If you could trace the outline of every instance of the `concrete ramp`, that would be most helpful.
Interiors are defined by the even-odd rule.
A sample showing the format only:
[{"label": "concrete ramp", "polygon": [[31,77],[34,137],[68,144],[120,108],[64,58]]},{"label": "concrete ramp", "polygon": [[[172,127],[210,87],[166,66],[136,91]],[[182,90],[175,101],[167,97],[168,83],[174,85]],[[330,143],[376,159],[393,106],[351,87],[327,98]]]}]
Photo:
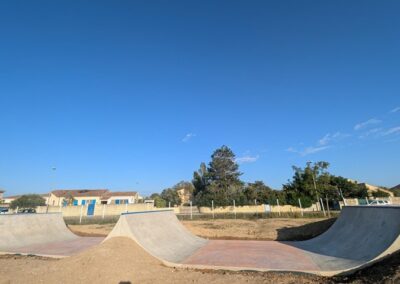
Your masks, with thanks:
[{"label": "concrete ramp", "polygon": [[303,272],[329,276],[340,274],[347,274],[369,265],[400,249],[400,207],[385,207],[359,206],[343,208],[341,215],[332,227],[325,233],[311,240],[298,242],[256,241],[206,240],[195,236],[186,230],[176,217],[173,211],[163,211],[141,212],[123,214],[108,238],[119,236],[129,237],[134,240],[148,252],[168,265],[196,268],[238,270],[275,271],[288,271]]},{"label": "concrete ramp", "polygon": [[207,244],[207,240],[198,237],[190,233],[180,222],[176,217],[173,211],[166,210],[164,211],[153,211],[126,213],[122,214],[118,222],[112,231],[108,236],[107,239],[114,237],[123,236],[131,238],[135,241],[147,251],[154,256],[164,261],[178,263],[183,261],[201,247]]},{"label": "concrete ramp", "polygon": [[69,256],[101,242],[104,238],[84,238],[77,236],[70,231],[66,226],[61,213],[52,213],[48,214],[12,214],[0,215],[0,253],[13,253],[30,254],[59,257]]}]

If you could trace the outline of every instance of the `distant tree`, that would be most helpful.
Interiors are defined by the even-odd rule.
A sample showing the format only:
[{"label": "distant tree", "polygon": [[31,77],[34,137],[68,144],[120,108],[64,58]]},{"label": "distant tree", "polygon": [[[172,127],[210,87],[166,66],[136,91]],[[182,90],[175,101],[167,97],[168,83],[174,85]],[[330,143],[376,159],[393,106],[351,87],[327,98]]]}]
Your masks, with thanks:
[{"label": "distant tree", "polygon": [[34,208],[38,206],[44,206],[45,204],[45,199],[40,196],[41,195],[33,194],[29,194],[27,195],[23,195],[17,199],[11,202],[10,207],[12,209],[16,209],[17,207],[21,209],[30,208]]},{"label": "distant tree", "polygon": [[185,191],[190,192],[188,193],[193,194],[194,188],[193,184],[191,182],[185,181],[181,181],[172,187],[174,188],[172,189],[176,190],[185,189]]},{"label": "distant tree", "polygon": [[394,194],[395,197],[400,197],[400,185],[398,185],[390,189]]},{"label": "distant tree", "polygon": [[162,191],[161,195],[160,195],[162,199],[166,201],[166,205],[170,205],[169,204],[172,206],[179,205],[181,204],[181,200],[175,188],[167,188]]},{"label": "distant tree", "polygon": [[[207,189],[210,183],[210,175],[208,171],[207,167],[205,163],[201,163],[199,170],[195,171],[193,174],[193,178],[192,183],[194,187],[193,195],[194,201],[195,204],[200,205],[210,206],[212,197],[211,197],[210,193]],[[210,202],[210,204],[206,203]]]},{"label": "distant tree", "polygon": [[386,198],[390,196],[391,195],[383,191],[379,190],[375,191],[377,192],[372,192],[372,196],[376,198]]},{"label": "distant tree", "polygon": [[299,206],[298,199],[300,199],[302,203],[302,206],[307,207],[311,206],[313,202],[317,202],[317,201],[322,195],[323,191],[330,190],[332,189],[329,184],[329,173],[327,173],[327,168],[329,167],[329,163],[322,161],[314,163],[307,162],[305,169],[299,167],[293,166],[294,174],[291,181],[282,186],[288,203],[295,206]]},{"label": "distant tree", "polygon": [[64,205],[69,206],[73,205],[73,203],[75,200],[75,199],[70,192],[68,192],[65,197],[64,200]]},{"label": "distant tree", "polygon": [[220,148],[214,151],[211,157],[211,162],[210,162],[208,170],[210,178],[213,182],[217,183],[219,187],[228,187],[231,185],[243,184],[242,183],[239,178],[242,173],[239,171],[239,167],[235,160],[235,155],[232,150],[228,147],[224,145]]},{"label": "distant tree", "polygon": [[366,187],[358,184],[340,176],[331,175],[328,171],[329,163],[322,161],[313,164],[309,162],[307,163],[305,168],[293,167],[295,172],[292,180],[283,186],[287,202],[292,205],[298,206],[298,199],[300,199],[304,207],[309,207],[312,203],[317,202],[318,198],[327,198],[332,201],[336,201],[341,200],[341,192],[344,198],[364,198],[368,196],[368,193]]},{"label": "distant tree", "polygon": [[330,182],[338,192],[338,195],[340,195],[340,190],[342,193],[344,198],[363,198],[368,197],[368,191],[365,185],[361,185],[356,183],[357,182],[350,181],[350,180],[340,176],[331,176]]},{"label": "distant tree", "polygon": [[256,181],[253,183],[249,183],[245,186],[244,191],[248,204],[254,204],[254,200],[257,200],[258,203],[275,205],[279,199],[280,204],[285,204],[286,200],[284,192],[280,190],[274,190],[268,186],[263,183],[265,182],[260,181]]},{"label": "distant tree", "polygon": [[149,198],[154,200],[154,206],[158,208],[165,208],[166,206],[166,201],[160,196],[161,195],[157,193],[153,193]]},{"label": "distant tree", "polygon": [[194,199],[196,204],[202,206],[211,206],[211,201],[214,200],[214,205],[222,206],[231,205],[234,199],[240,204],[246,202],[243,190],[243,183],[239,178],[241,174],[239,170],[239,167],[235,160],[235,156],[232,150],[226,146],[222,146],[213,152],[208,168],[202,163],[199,170],[194,173],[192,182],[194,186]]}]

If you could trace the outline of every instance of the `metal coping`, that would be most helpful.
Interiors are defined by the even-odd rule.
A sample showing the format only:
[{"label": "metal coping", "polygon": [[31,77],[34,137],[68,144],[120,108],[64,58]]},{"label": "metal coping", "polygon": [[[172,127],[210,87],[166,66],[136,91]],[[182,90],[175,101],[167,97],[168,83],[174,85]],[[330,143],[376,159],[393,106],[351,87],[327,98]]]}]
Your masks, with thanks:
[{"label": "metal coping", "polygon": [[163,210],[159,210],[149,211],[145,211],[131,212],[121,213],[121,215],[126,215],[139,214],[154,213],[162,212],[166,212],[170,211],[169,212],[173,211],[173,209],[167,209]]}]

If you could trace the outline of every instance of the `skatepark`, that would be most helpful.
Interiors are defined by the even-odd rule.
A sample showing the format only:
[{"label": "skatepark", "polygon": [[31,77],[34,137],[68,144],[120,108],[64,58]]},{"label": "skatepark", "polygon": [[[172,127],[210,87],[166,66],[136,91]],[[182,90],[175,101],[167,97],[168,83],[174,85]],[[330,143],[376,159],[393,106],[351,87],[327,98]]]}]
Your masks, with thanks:
[{"label": "skatepark", "polygon": [[397,251],[400,246],[400,207],[388,206],[349,206],[344,207],[339,218],[326,232],[315,238],[309,240],[296,242],[226,240],[209,240],[195,236],[187,230],[170,210],[125,213],[121,215],[117,224],[107,238],[91,237],[78,237],[67,228],[60,214],[20,214],[0,216],[0,251],[4,254],[21,254],[63,258],[82,254],[101,245],[127,238],[131,239],[147,255],[156,259],[168,267],[176,267],[199,270],[271,271],[299,272],[327,276],[349,274],[374,263]]}]

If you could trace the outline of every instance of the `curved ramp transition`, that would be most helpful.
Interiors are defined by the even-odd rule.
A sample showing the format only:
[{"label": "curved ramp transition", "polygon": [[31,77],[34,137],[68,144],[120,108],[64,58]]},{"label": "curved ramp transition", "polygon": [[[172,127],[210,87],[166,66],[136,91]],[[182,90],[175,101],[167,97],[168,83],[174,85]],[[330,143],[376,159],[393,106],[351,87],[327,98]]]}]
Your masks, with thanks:
[{"label": "curved ramp transition", "polygon": [[104,238],[81,237],[77,236],[70,231],[66,226],[61,213],[51,213],[47,214],[24,214],[0,215],[0,253],[12,253],[31,254],[56,257],[63,257],[71,255],[86,249],[101,242]]},{"label": "curved ramp transition", "polygon": [[275,271],[288,271],[303,272],[329,276],[340,274],[347,274],[371,264],[400,249],[400,207],[382,206],[377,207],[369,206],[356,206],[352,207],[344,207],[338,220],[323,234],[313,239],[299,242],[257,241],[207,240],[195,236],[185,229],[176,217],[172,210],[128,213],[121,215],[117,224],[107,239],[119,236],[130,237],[148,252],[168,265],[197,268],[238,270]]}]

